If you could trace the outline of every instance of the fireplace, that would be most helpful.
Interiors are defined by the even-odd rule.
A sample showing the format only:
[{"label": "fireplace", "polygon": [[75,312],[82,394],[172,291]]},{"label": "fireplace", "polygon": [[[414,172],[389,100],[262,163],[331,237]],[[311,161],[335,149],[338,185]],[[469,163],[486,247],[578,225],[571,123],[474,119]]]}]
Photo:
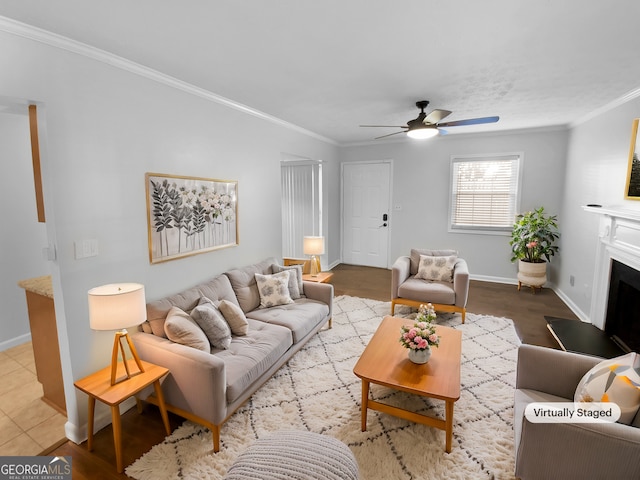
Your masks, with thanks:
[{"label": "fireplace", "polygon": [[612,358],[630,351],[640,351],[640,210],[632,210],[619,207],[605,207],[585,206],[584,211],[598,215],[600,220],[590,312],[588,320],[584,314],[578,316],[585,321],[579,321],[546,317],[549,329],[563,349],[608,358]]},{"label": "fireplace", "polygon": [[612,260],[606,318],[605,331],[625,352],[635,351],[640,353],[640,271],[616,260]]}]

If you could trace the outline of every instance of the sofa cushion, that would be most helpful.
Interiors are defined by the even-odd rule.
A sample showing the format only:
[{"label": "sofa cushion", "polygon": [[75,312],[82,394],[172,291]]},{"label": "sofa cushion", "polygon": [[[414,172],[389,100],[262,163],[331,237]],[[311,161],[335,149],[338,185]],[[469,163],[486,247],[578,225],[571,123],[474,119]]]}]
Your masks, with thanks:
[{"label": "sofa cushion", "polygon": [[442,256],[420,255],[420,261],[416,278],[427,280],[433,280],[451,282],[453,281],[453,269],[457,260],[457,256]]},{"label": "sofa cushion", "polygon": [[205,296],[214,302],[225,299],[234,303],[238,304],[233,290],[227,276],[223,275],[219,275],[205,282],[176,294],[147,303],[147,320],[143,328],[146,330],[150,329],[153,334],[165,338],[164,323],[170,309],[175,305],[186,312],[191,312],[198,304],[201,297]]},{"label": "sofa cushion", "polygon": [[415,275],[418,273],[418,269],[420,261],[420,255],[441,256],[457,256],[458,252],[455,250],[441,250],[419,249],[411,249],[410,254],[410,274]]},{"label": "sofa cushion", "polygon": [[231,403],[244,393],[256,380],[273,366],[281,356],[285,354],[292,344],[290,332],[285,328],[249,319],[249,327],[247,335],[233,338],[228,350],[214,350],[215,356],[224,361],[225,366],[227,389],[226,395],[227,403]]},{"label": "sofa cushion", "polygon": [[273,263],[272,268],[273,273],[279,273],[286,270],[290,272],[289,285],[288,283],[290,295],[293,300],[300,298],[304,293],[302,274],[302,265],[280,266],[282,265],[274,264]]},{"label": "sofa cushion", "polygon": [[401,298],[407,298],[421,302],[428,302],[440,304],[455,304],[455,291],[451,282],[427,281],[415,278],[415,276],[411,276],[403,283],[398,288],[398,296]]},{"label": "sofa cushion", "polygon": [[229,280],[238,303],[242,310],[246,313],[257,308],[260,304],[260,297],[255,278],[255,273],[266,275],[271,274],[271,264],[276,263],[275,258],[270,258],[265,261],[247,266],[243,268],[230,270],[225,273]]},{"label": "sofa cushion", "polygon": [[202,297],[198,305],[191,312],[191,316],[206,335],[212,347],[217,348],[227,349],[231,342],[231,330],[229,325],[222,314],[212,301],[206,297]]},{"label": "sofa cushion", "polygon": [[163,326],[165,330],[167,338],[171,341],[207,352],[211,350],[210,344],[204,332],[188,314],[178,307],[172,307],[169,312]]},{"label": "sofa cushion", "polygon": [[321,322],[325,320],[329,314],[329,307],[325,303],[306,298],[297,299],[294,304],[289,304],[273,307],[266,309],[258,309],[248,313],[246,317],[270,324],[273,324],[285,327],[291,332],[293,343],[297,343],[316,327]]},{"label": "sofa cushion", "polygon": [[220,311],[229,325],[232,333],[235,335],[246,335],[248,331],[248,321],[242,309],[236,304],[227,300],[223,300],[219,303],[218,307]]},{"label": "sofa cushion", "polygon": [[576,389],[574,402],[614,402],[620,407],[621,413],[618,423],[631,424],[640,408],[640,355],[634,352],[600,362],[586,373],[581,380]]},{"label": "sofa cushion", "polygon": [[266,308],[293,303],[288,287],[290,275],[290,271],[284,271],[279,273],[270,275],[255,274],[257,284],[260,297],[260,308]]}]

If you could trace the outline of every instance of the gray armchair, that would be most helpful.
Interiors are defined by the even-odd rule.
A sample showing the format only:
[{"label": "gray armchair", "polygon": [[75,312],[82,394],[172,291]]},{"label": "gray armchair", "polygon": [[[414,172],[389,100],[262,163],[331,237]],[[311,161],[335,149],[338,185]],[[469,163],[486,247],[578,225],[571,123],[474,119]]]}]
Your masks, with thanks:
[{"label": "gray armchair", "polygon": [[530,423],[524,415],[526,407],[530,402],[572,402],[576,388],[584,374],[604,359],[531,345],[520,345],[518,355],[514,416],[516,466],[515,475],[522,480],[549,479],[640,479],[640,427],[640,415],[636,416],[632,425],[616,423]]},{"label": "gray armchair", "polygon": [[420,261],[420,255],[428,255],[438,257],[457,255],[455,250],[429,250],[411,249],[411,256],[400,256],[392,266],[391,301],[391,315],[394,314],[396,304],[402,304],[418,308],[421,304],[432,303],[436,311],[459,312],[462,316],[462,323],[464,323],[469,289],[469,271],[465,259],[458,258],[453,268],[453,282],[444,281],[426,280],[416,278]]}]

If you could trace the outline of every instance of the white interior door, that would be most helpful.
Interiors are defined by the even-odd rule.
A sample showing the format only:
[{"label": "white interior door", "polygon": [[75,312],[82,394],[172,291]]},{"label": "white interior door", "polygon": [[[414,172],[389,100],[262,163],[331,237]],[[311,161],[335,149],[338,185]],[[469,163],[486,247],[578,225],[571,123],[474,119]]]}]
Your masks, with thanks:
[{"label": "white interior door", "polygon": [[389,224],[389,216],[391,173],[391,162],[358,163],[342,163],[343,235],[343,261],[349,264],[388,268]]}]

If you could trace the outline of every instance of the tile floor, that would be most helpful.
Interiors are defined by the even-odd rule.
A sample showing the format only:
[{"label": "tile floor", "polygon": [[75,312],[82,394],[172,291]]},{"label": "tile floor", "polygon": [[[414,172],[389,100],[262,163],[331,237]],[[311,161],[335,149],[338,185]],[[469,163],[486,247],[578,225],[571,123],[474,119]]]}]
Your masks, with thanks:
[{"label": "tile floor", "polygon": [[0,352],[0,370],[2,377],[0,384],[0,456],[25,455],[36,455],[65,438],[64,427],[67,418],[50,406],[41,399],[43,393],[42,386],[37,380],[31,342]]}]

